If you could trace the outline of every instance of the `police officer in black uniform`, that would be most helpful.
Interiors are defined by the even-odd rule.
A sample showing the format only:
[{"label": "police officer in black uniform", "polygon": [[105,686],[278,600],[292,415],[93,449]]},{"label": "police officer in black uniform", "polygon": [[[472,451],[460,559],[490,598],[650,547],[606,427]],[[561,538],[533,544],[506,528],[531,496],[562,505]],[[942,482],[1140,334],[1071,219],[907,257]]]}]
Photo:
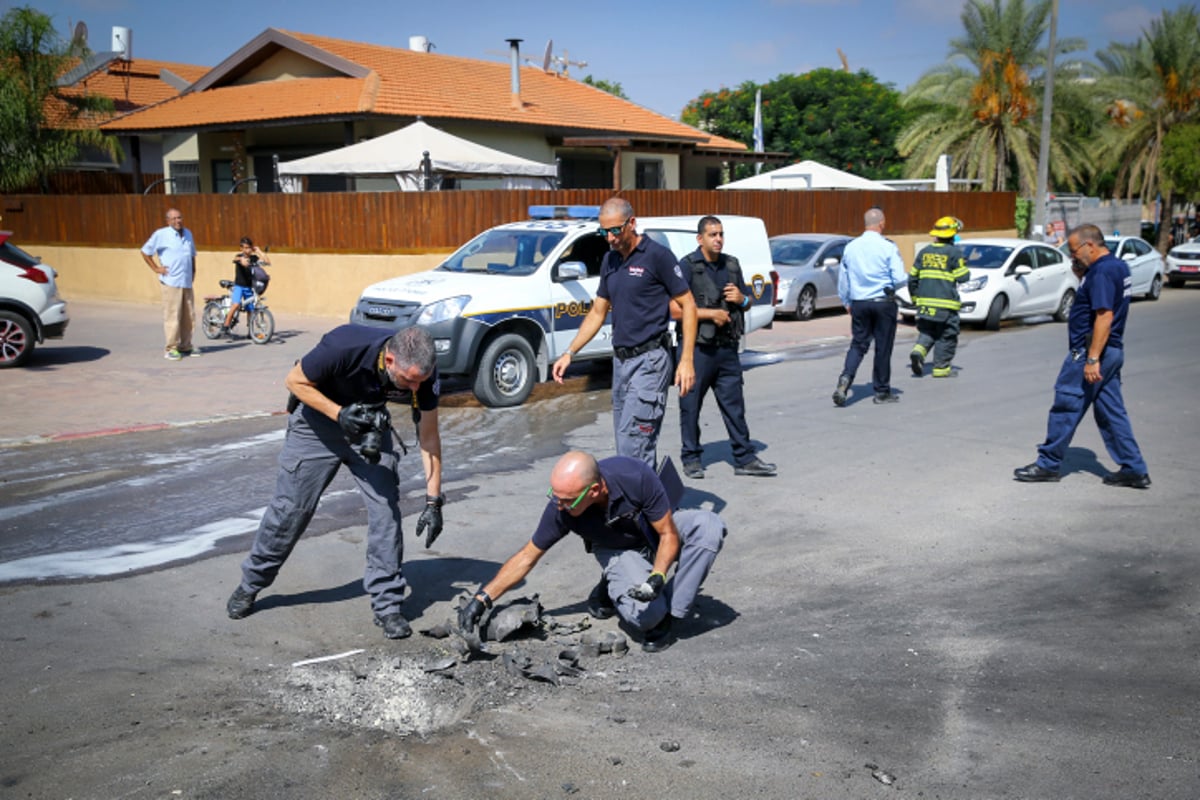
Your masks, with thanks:
[{"label": "police officer in black uniform", "polygon": [[345,324],[327,333],[291,370],[284,381],[291,394],[287,435],[280,455],[275,496],[265,512],[250,552],[242,564],[242,579],[227,602],[228,617],[238,620],[251,614],[258,593],[272,584],[315,512],[321,495],[343,464],[349,469],[364,499],[367,513],[367,560],[363,586],[370,595],[375,622],[389,639],[411,636],[411,627],[400,611],[407,585],[401,565],[403,551],[399,499],[398,461],[385,402],[407,399],[409,392],[426,480],[426,505],[415,530],[418,536],[425,534],[427,549],[442,531],[441,448],[438,418],[439,381],[433,340],[425,330],[411,326],[398,332]]},{"label": "police officer in black uniform", "polygon": [[[744,331],[744,312],[751,305],[738,260],[722,252],[724,244],[723,224],[716,216],[705,216],[698,222],[698,249],[680,260],[680,267],[695,299],[699,325],[694,353],[695,383],[693,391],[680,397],[681,455],[684,474],[693,479],[704,478],[699,426],[699,417],[704,395],[711,388],[718,404],[729,437],[737,475],[767,477],[776,475],[776,466],[759,460],[751,442],[745,416],[742,368],[738,352],[738,342]],[[672,315],[679,311],[672,302]]]}]

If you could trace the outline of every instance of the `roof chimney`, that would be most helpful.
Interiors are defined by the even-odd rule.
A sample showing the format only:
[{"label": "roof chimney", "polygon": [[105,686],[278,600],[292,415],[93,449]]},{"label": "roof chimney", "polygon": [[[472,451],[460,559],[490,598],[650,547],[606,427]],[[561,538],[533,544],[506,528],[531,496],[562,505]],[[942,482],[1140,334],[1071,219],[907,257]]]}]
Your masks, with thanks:
[{"label": "roof chimney", "polygon": [[520,82],[519,67],[520,61],[519,44],[524,40],[517,38],[511,38],[506,40],[510,46],[511,78],[511,89],[512,107],[518,110],[522,108],[522,104],[520,96]]}]

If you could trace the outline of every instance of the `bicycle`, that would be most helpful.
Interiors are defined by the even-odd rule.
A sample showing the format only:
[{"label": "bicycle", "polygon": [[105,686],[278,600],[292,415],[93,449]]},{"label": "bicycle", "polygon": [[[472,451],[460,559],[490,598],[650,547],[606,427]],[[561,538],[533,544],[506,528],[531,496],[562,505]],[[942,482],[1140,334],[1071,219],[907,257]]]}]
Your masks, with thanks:
[{"label": "bicycle", "polygon": [[[248,337],[256,344],[265,344],[271,340],[275,329],[275,321],[272,313],[267,307],[260,294],[254,291],[251,299],[246,301],[235,311],[229,332],[235,328],[243,311],[247,314]],[[227,293],[219,296],[207,296],[202,315],[202,329],[205,336],[212,341],[219,338],[223,335],[224,323],[231,304],[231,295]],[[220,280],[221,288],[229,290],[235,283],[231,280]]]}]

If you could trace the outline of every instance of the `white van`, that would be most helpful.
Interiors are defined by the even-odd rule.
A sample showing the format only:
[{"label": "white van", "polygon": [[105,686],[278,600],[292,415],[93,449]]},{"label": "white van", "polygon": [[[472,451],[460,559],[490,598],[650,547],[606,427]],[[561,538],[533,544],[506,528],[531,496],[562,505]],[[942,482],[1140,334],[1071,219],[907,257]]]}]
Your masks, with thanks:
[{"label": "white van", "polygon": [[[350,315],[350,323],[393,328],[421,325],[433,335],[441,374],[473,376],[473,391],[481,403],[491,407],[519,406],[527,398],[535,382],[549,378],[549,368],[572,341],[596,294],[602,259],[609,250],[606,238],[598,231],[598,207],[530,207],[531,220],[497,226],[479,234],[433,270],[390,279],[365,288]],[[772,324],[776,289],[766,228],[761,218],[722,215],[726,251],[738,258],[753,301],[746,315],[746,332]],[[696,227],[702,215],[638,218],[638,231],[682,257],[696,248]],[[572,360],[611,358],[611,325],[607,324]]]}]

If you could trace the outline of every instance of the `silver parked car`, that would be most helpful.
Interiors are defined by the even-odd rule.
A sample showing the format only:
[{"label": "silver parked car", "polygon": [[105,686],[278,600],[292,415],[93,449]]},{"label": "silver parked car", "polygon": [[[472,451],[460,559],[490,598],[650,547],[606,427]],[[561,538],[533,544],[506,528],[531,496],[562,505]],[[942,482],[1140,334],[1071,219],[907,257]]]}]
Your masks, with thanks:
[{"label": "silver parked car", "polygon": [[775,310],[776,316],[785,315],[801,320],[809,319],[817,309],[842,307],[836,291],[843,249],[852,238],[841,235],[815,234],[788,234],[771,237],[770,246],[774,266],[779,275],[778,300]]}]

